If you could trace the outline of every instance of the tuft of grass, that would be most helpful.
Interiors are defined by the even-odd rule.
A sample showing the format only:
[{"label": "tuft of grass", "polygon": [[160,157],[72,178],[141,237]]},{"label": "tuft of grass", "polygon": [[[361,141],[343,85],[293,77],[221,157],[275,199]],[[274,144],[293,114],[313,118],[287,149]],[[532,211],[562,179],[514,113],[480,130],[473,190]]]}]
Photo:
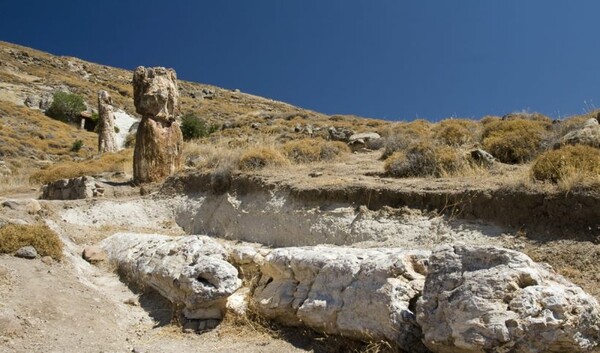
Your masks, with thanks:
[{"label": "tuft of grass", "polygon": [[429,176],[438,177],[442,177],[462,174],[469,168],[469,164],[465,156],[455,149],[448,146],[439,146],[424,142],[420,142],[411,146],[405,151],[398,151],[387,158],[384,167],[386,172],[392,176],[397,177],[424,177]]},{"label": "tuft of grass", "polygon": [[90,175],[100,174],[106,172],[115,172],[126,171],[131,168],[133,161],[133,150],[128,149],[115,153],[108,153],[104,154],[99,157],[79,162],[67,161],[55,164],[45,169],[40,170],[32,174],[29,181],[34,184],[46,184],[61,179],[65,179]]},{"label": "tuft of grass", "polygon": [[254,147],[243,153],[238,163],[238,168],[243,171],[259,170],[268,167],[284,166],[289,164],[289,162],[277,149],[270,147]]},{"label": "tuft of grass", "polygon": [[463,119],[446,119],[437,124],[434,129],[435,133],[435,139],[440,143],[445,145],[457,147],[475,143],[478,142],[480,133],[480,125],[475,121]]},{"label": "tuft of grass", "polygon": [[342,155],[351,152],[350,148],[344,143],[339,141],[326,141],[322,139],[310,139],[305,139],[293,140],[286,143],[282,146],[282,149],[287,158],[296,163],[308,163],[322,161],[328,161],[333,160]]},{"label": "tuft of grass", "polygon": [[530,170],[530,175],[533,180],[555,183],[565,189],[569,190],[577,186],[596,185],[600,185],[600,149],[584,145],[569,145],[557,150],[548,151],[540,155],[533,163]]},{"label": "tuft of grass", "polygon": [[395,152],[405,150],[410,146],[421,141],[425,141],[431,137],[433,124],[427,121],[420,119],[408,123],[402,122],[396,124],[385,133],[385,148],[381,159],[386,159]]},{"label": "tuft of grass", "polygon": [[45,225],[25,225],[9,224],[0,228],[0,253],[12,253],[24,246],[33,246],[41,256],[49,256],[57,260],[61,260],[63,255],[63,245],[57,234]]},{"label": "tuft of grass", "polygon": [[489,122],[484,127],[482,144],[483,148],[503,163],[518,164],[526,162],[534,158],[540,151],[542,142],[547,135],[550,124],[544,121],[517,119],[512,120],[504,120]]}]

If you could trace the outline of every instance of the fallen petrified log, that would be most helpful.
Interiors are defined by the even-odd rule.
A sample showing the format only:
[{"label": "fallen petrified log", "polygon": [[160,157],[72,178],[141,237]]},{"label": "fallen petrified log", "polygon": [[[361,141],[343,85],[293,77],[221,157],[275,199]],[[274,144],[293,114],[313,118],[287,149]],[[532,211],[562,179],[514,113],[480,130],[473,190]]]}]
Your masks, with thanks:
[{"label": "fallen petrified log", "polygon": [[429,261],[428,273],[422,296],[417,306],[417,320],[423,331],[425,344],[434,352],[575,352],[586,351],[596,346],[600,337],[600,309],[596,300],[581,289],[554,272],[549,266],[536,263],[520,252],[494,247],[454,246],[447,245],[435,250]]},{"label": "fallen petrified log", "polygon": [[109,257],[129,279],[140,284],[152,287],[173,303],[183,305],[183,314],[188,319],[222,319],[227,298],[242,285],[236,268],[226,261],[227,254],[224,248],[211,238],[203,236],[172,237],[161,235],[118,233],[104,240],[101,245]]},{"label": "fallen petrified log", "polygon": [[152,287],[174,303],[183,304],[187,319],[222,319],[227,299],[241,286],[237,269],[227,261],[232,262],[251,286],[244,296],[259,315],[285,325],[309,327],[318,331],[366,340],[388,340],[402,350],[412,352],[584,352],[594,348],[600,339],[600,307],[595,299],[553,271],[549,266],[536,263],[522,253],[496,247],[446,245],[435,250],[365,249],[324,246],[269,249],[234,245],[229,251],[210,238],[202,236],[175,237],[119,233],[103,241],[102,245],[109,257],[132,279]]},{"label": "fallen petrified log", "polygon": [[339,334],[357,339],[372,340],[387,340],[410,352],[427,352],[421,341],[421,332],[415,320],[414,308],[425,279],[426,265],[430,252],[422,250],[382,249],[363,249],[317,246],[313,247],[273,249],[264,257],[248,251],[238,252],[234,251],[233,258],[243,264],[257,263],[261,277],[251,299],[253,305],[259,314],[285,325],[296,326],[305,326],[330,334]]}]

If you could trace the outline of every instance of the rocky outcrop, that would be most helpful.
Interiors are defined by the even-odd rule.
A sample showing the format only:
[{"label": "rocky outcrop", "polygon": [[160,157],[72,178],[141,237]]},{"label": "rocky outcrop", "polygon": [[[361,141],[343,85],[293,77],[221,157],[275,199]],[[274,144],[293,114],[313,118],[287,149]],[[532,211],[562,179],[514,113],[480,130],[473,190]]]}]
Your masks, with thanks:
[{"label": "rocky outcrop", "polygon": [[142,119],[137,130],[133,165],[135,182],[140,183],[161,181],[182,167],[182,154],[183,138],[176,117],[178,113],[178,90],[176,74],[174,70],[161,67],[151,68],[138,67],[135,71],[133,77],[134,103],[136,108],[136,112],[142,115]]},{"label": "rocky outcrop", "polygon": [[112,104],[112,100],[108,92],[102,90],[98,92],[98,114],[99,118],[98,123],[98,153],[111,152],[115,152],[119,149],[116,142],[114,110]]},{"label": "rocky outcrop", "polygon": [[596,118],[589,118],[584,124],[581,128],[570,132],[561,138],[559,143],[554,148],[559,148],[560,146],[567,145],[584,144],[593,147],[600,148],[600,124]]},{"label": "rocky outcrop", "polygon": [[57,180],[44,186],[43,185],[41,198],[51,200],[68,200],[83,199],[101,196],[103,196],[105,189],[103,185],[97,182],[95,178],[87,176],[74,178]]},{"label": "rocky outcrop", "polygon": [[506,249],[491,247],[448,246],[435,250],[429,261],[428,273],[422,296],[417,305],[417,320],[423,331],[425,344],[434,352],[448,353],[452,352],[576,352],[587,351],[596,345],[600,336],[600,308],[595,299],[551,270],[548,266],[537,264],[524,254]]},{"label": "rocky outcrop", "polygon": [[238,270],[226,261],[228,256],[224,248],[215,241],[207,237],[197,236],[174,237],[159,235],[119,233],[104,240],[101,245],[106,252],[110,261],[116,264],[123,273],[132,281],[145,286],[150,286],[172,302],[183,307],[183,313],[187,319],[218,320],[223,317],[227,298],[241,286],[241,281],[238,277]]},{"label": "rocky outcrop", "polygon": [[339,334],[357,339],[376,340],[383,339],[395,343],[402,349],[413,352],[426,352],[421,342],[421,333],[415,319],[414,306],[423,285],[429,251],[408,251],[397,249],[356,249],[316,246],[318,247],[275,249],[263,257],[258,253],[242,251],[237,256],[243,264],[253,263],[258,265],[261,277],[251,299],[256,310],[265,317],[287,325],[298,326],[302,325],[331,334]]},{"label": "rocky outcrop", "polygon": [[364,133],[359,133],[351,135],[348,140],[348,144],[352,149],[354,151],[358,151],[363,149],[374,150],[379,149],[383,147],[383,140],[379,134],[374,132],[366,132]]}]

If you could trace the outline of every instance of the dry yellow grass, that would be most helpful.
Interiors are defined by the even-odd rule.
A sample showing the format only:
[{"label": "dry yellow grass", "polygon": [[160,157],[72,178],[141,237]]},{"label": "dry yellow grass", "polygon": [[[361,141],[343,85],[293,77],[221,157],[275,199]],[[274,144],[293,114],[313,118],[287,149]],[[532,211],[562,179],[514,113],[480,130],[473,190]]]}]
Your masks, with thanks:
[{"label": "dry yellow grass", "polygon": [[57,260],[62,259],[62,253],[63,245],[57,234],[45,225],[21,225],[9,224],[0,228],[0,253],[10,253],[14,252],[20,248],[26,246],[33,246],[41,256],[49,256]]},{"label": "dry yellow grass", "polygon": [[539,153],[542,141],[548,136],[548,130],[550,126],[549,122],[540,121],[517,119],[513,120],[507,120],[493,121],[486,124],[484,128],[482,144],[484,149],[490,153],[500,161],[504,163],[516,164],[526,162],[532,159]]},{"label": "dry yellow grass", "polygon": [[447,146],[440,146],[425,142],[421,142],[410,146],[408,149],[395,152],[391,156],[386,159],[384,166],[385,171],[390,175],[396,177],[427,177],[431,176],[436,177],[456,176],[463,175],[470,167],[468,161],[464,155],[457,149]]},{"label": "dry yellow grass", "polygon": [[576,145],[574,146],[566,146],[557,150],[548,151],[540,155],[532,164],[530,173],[533,180],[549,182],[557,184],[563,189],[568,190],[578,187],[600,186],[600,149],[595,148],[583,145]]},{"label": "dry yellow grass", "polygon": [[238,163],[239,170],[248,171],[259,170],[268,167],[281,167],[289,164],[289,161],[276,149],[272,147],[254,147],[246,151],[242,154]]},{"label": "dry yellow grass", "polygon": [[309,163],[321,161],[329,161],[337,158],[340,156],[351,152],[350,148],[344,143],[337,141],[326,141],[320,138],[312,139],[305,139],[293,140],[284,144],[282,147],[283,152],[290,160],[296,163]]},{"label": "dry yellow grass", "polygon": [[434,133],[435,139],[440,143],[450,146],[457,147],[479,142],[481,131],[481,125],[475,121],[463,119],[445,119],[434,126]]},{"label": "dry yellow grass", "polygon": [[30,178],[30,182],[38,184],[46,184],[56,180],[70,178],[78,177],[86,175],[94,175],[106,172],[131,171],[133,160],[133,152],[130,148],[117,153],[104,154],[99,157],[79,162],[67,161],[55,164],[45,169],[40,170],[32,174]]}]

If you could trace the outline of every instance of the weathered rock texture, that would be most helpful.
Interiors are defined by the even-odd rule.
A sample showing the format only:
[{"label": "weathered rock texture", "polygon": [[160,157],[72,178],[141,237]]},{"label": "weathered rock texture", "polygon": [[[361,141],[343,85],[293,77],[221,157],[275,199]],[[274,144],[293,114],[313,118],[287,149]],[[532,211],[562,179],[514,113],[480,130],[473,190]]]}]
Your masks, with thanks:
[{"label": "weathered rock texture", "polygon": [[137,131],[133,165],[134,169],[134,181],[140,183],[161,181],[182,167],[182,154],[183,138],[176,117],[178,113],[178,91],[176,74],[174,70],[161,67],[151,68],[138,67],[135,71],[133,77],[134,102],[137,112],[143,116]]},{"label": "weathered rock texture", "polygon": [[184,306],[184,316],[189,319],[222,319],[227,298],[241,286],[241,281],[238,277],[238,270],[226,261],[227,255],[223,247],[209,237],[197,236],[173,237],[157,235],[118,233],[103,241],[102,246],[111,261],[117,264],[120,269],[131,280],[140,284],[152,287],[173,303]]},{"label": "weathered rock texture", "polygon": [[587,120],[581,128],[570,132],[561,138],[560,142],[554,147],[558,148],[562,145],[569,145],[582,144],[587,145],[593,147],[600,148],[600,126],[597,119],[592,118]]},{"label": "weathered rock texture", "polygon": [[87,176],[80,177],[69,179],[61,179],[44,186],[42,190],[42,199],[59,200],[69,200],[90,198],[104,195],[105,188],[101,183],[97,182],[95,178]]},{"label": "weathered rock texture", "polygon": [[305,248],[284,248],[273,250],[261,260],[258,254],[241,254],[239,258],[250,257],[252,262],[259,264],[261,277],[252,297],[255,308],[262,315],[286,325],[298,326],[303,325],[331,334],[340,334],[354,338],[372,340],[384,339],[395,343],[402,349],[412,352],[422,352],[427,351],[421,342],[421,332],[415,321],[414,306],[425,279],[425,263],[430,253],[426,251],[406,251],[398,249],[353,249],[316,246]]},{"label": "weathered rock texture", "polygon": [[119,148],[116,141],[115,124],[114,110],[112,104],[112,100],[108,92],[102,90],[98,92],[98,113],[99,117],[98,126],[98,153],[111,152],[116,152]]},{"label": "weathered rock texture", "polygon": [[554,272],[549,267],[535,263],[527,256],[519,252],[493,247],[443,246],[435,251],[431,256],[423,294],[417,305],[417,320],[423,330],[424,342],[432,351],[441,353],[458,352],[579,352],[588,350],[595,346],[600,336],[600,309],[595,299]]}]

